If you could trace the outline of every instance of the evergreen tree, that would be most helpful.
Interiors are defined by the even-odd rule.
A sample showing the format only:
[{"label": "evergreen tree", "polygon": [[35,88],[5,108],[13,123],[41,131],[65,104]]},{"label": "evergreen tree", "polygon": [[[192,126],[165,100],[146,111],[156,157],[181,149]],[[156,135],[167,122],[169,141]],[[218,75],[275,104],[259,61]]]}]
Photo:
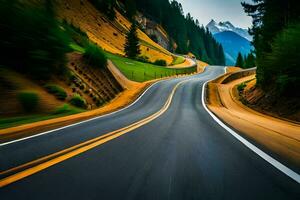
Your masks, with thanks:
[{"label": "evergreen tree", "polygon": [[127,35],[126,37],[125,50],[125,55],[130,58],[136,58],[140,53],[140,47],[139,40],[137,34],[137,28],[135,23],[134,22],[131,26],[130,30]]},{"label": "evergreen tree", "polygon": [[245,60],[245,66],[243,67],[248,68],[252,68],[256,66],[255,61],[255,56],[251,53],[249,54],[248,55]]},{"label": "evergreen tree", "polygon": [[223,48],[221,44],[219,44],[218,51],[218,59],[219,57],[218,63],[221,65],[225,65],[226,61],[224,52]]},{"label": "evergreen tree", "polygon": [[235,66],[238,67],[239,67],[243,68],[244,66],[244,60],[242,54],[239,52],[236,62]]},{"label": "evergreen tree", "polygon": [[292,97],[300,97],[300,92],[298,92],[300,87],[300,61],[299,57],[300,37],[300,22],[297,24],[293,24],[289,26],[277,35],[272,43],[272,52],[267,55],[265,60],[263,64],[264,69],[268,72],[272,73],[272,79],[273,81],[271,86],[276,88],[276,92],[281,95]]}]

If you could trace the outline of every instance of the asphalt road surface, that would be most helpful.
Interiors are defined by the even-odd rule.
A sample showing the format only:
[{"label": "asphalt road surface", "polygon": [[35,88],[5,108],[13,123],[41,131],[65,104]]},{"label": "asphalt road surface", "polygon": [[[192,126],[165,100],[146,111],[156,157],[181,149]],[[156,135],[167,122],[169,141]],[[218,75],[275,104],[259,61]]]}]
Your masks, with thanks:
[{"label": "asphalt road surface", "polygon": [[[194,76],[162,81],[153,86],[132,106],[119,112],[44,135],[5,145],[0,147],[0,172],[8,170],[29,162],[46,156],[130,125],[144,119],[161,110],[173,92],[172,100],[166,110],[153,120],[118,137],[64,160],[44,169],[6,185],[0,188],[0,200],[26,199],[30,200],[41,199],[102,199],[106,200],[115,199],[157,200],[223,199],[254,199],[278,199],[282,200],[291,199],[300,199],[300,187],[298,183],[286,176],[246,147],[215,122],[201,104],[202,86],[205,81],[216,77],[224,72],[224,67],[207,67],[205,72]],[[0,174],[0,179],[14,175],[19,177],[18,173],[38,166],[36,163],[5,174]]]}]

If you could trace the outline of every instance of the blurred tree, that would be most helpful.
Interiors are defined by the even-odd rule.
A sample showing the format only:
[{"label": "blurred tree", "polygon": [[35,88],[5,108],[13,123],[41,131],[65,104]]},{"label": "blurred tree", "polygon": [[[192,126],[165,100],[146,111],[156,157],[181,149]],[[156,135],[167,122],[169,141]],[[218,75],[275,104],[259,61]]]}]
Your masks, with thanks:
[{"label": "blurred tree", "polygon": [[52,5],[52,1],[48,0],[36,2],[35,1],[2,0],[0,8],[0,24],[1,28],[0,37],[0,46],[5,50],[1,53],[0,64],[13,68],[19,71],[24,72],[41,79],[48,78],[53,74],[62,74],[65,69],[65,54],[70,50],[69,46],[69,38],[60,27],[56,19]]}]

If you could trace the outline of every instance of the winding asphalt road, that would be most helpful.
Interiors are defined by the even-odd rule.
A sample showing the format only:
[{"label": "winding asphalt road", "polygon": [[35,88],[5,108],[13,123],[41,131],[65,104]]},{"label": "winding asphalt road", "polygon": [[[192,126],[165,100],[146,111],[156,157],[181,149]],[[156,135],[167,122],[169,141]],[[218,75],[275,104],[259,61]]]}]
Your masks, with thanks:
[{"label": "winding asphalt road", "polygon": [[[162,81],[153,86],[133,105],[122,111],[37,137],[5,145],[0,146],[0,172],[2,172],[29,162],[46,156],[127,126],[148,117],[162,109],[173,90],[175,93],[167,110],[153,120],[116,138],[57,163],[38,172],[6,185],[0,188],[0,200],[27,199],[102,199],[106,200],[115,199],[159,200],[210,199],[281,199],[300,199],[300,185],[282,173],[257,155],[233,137],[211,118],[201,103],[202,87],[205,81],[216,77],[224,72],[224,67],[207,67],[204,73],[194,76]],[[37,166],[33,164],[6,174],[0,174],[0,179],[7,177]]]}]

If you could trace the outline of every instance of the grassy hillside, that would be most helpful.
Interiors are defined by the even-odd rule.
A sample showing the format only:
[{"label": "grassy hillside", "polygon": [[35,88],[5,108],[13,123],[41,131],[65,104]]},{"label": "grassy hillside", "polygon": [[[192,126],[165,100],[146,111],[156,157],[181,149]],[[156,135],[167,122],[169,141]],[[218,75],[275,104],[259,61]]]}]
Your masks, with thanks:
[{"label": "grassy hillside", "polygon": [[[50,1],[42,0],[38,3],[34,0],[30,0],[25,2],[16,0],[5,0],[3,5],[0,9],[1,23],[6,27],[14,27],[13,32],[9,29],[1,31],[0,43],[6,51],[1,55],[0,64],[0,91],[5,98],[0,99],[0,129],[27,123],[69,115],[98,108],[106,104],[120,94],[124,89],[105,66],[107,62],[106,57],[112,61],[129,79],[139,82],[180,74],[192,73],[196,71],[196,67],[181,69],[172,69],[151,64],[150,63],[159,60],[163,60],[170,64],[178,64],[186,61],[183,57],[174,55],[153,41],[143,31],[137,30],[141,46],[141,56],[149,58],[146,63],[125,58],[123,50],[126,36],[131,24],[126,18],[116,11],[116,20],[110,21],[87,1],[74,0],[58,1]],[[9,21],[4,18],[9,17]]]},{"label": "grassy hillside", "polygon": [[[53,95],[47,92],[44,87],[36,82],[31,80],[26,76],[6,68],[0,68],[0,77],[1,83],[0,85],[1,95],[6,97],[0,99],[1,108],[0,109],[0,129],[3,128],[14,126],[26,123],[48,119],[78,113],[84,111],[84,110],[72,106],[65,102],[58,99]],[[23,92],[30,92],[35,94],[38,96],[39,100],[35,110],[29,113],[24,113],[22,106],[18,99],[18,95]],[[58,80],[55,80],[55,83],[60,85],[64,90],[68,90],[68,86],[62,83]]]},{"label": "grassy hillside", "polygon": [[[67,0],[65,1],[57,1],[56,7],[59,18],[64,19],[71,23],[75,26],[86,32],[90,40],[96,43],[100,46],[107,51],[115,54],[124,55],[124,51],[125,37],[131,25],[129,21],[116,10],[116,19],[113,21],[108,20],[106,16],[98,11],[92,4],[87,1],[83,3],[79,0]],[[141,46],[142,56],[145,56],[149,58],[149,61],[153,62],[159,59],[166,60],[168,64],[171,64],[176,56],[174,58],[174,55],[159,45],[149,38],[145,33],[138,29],[138,36],[141,42]]]},{"label": "grassy hillside", "polygon": [[[108,19],[104,14],[100,12],[89,2],[80,3],[80,0],[60,2],[56,5],[59,17],[86,33],[89,39],[97,44],[107,52],[107,57],[113,61],[113,62],[127,78],[136,81],[141,82],[153,79],[180,74],[191,73],[196,71],[196,67],[181,69],[170,69],[152,64],[135,61],[124,57],[124,47],[126,35],[130,28],[131,24],[127,19],[116,10],[116,17],[113,21]],[[157,60],[165,60],[168,65],[176,65],[180,68],[180,64],[184,65],[185,59],[184,57],[175,55],[165,49],[151,39],[142,31],[138,28],[138,37],[140,41],[141,57],[148,58],[148,62],[154,62]],[[71,48],[78,52],[84,53],[85,49],[84,45],[79,45],[72,42]],[[165,34],[168,34],[160,27],[161,31]]]}]

